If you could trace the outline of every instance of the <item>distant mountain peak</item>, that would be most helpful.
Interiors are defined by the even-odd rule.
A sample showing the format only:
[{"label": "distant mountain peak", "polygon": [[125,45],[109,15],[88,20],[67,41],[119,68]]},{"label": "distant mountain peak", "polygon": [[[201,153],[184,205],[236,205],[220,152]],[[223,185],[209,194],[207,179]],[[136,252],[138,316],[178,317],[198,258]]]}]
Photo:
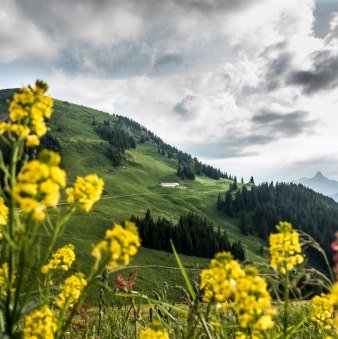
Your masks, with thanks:
[{"label": "distant mountain peak", "polygon": [[305,178],[305,177],[294,182],[297,182],[303,184],[303,185],[312,189],[315,191],[334,198],[336,201],[338,198],[338,181],[333,180],[328,178],[323,175],[321,171],[317,171],[315,175],[313,177],[309,178]]},{"label": "distant mountain peak", "polygon": [[315,178],[324,178],[324,175],[319,171],[318,170],[314,177]]}]

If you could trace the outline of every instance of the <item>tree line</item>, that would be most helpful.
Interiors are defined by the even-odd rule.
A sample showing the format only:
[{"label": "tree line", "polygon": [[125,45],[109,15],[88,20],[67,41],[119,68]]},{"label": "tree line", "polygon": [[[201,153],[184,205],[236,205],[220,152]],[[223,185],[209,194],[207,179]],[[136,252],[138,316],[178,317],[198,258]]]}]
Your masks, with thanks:
[{"label": "tree line", "polygon": [[177,174],[180,178],[185,178],[193,180],[195,179],[195,175],[201,175],[203,174],[213,179],[217,180],[221,178],[230,178],[227,174],[212,166],[200,162],[196,157],[194,159],[190,154],[181,151],[174,147],[166,143],[159,137],[151,131],[137,122],[129,118],[121,116],[117,114],[112,114],[117,120],[116,125],[122,128],[131,128],[140,135],[138,142],[142,144],[148,141],[153,141],[158,147],[158,153],[169,158],[178,159]]},{"label": "tree line", "polygon": [[[334,233],[338,228],[338,204],[332,199],[307,188],[300,184],[290,183],[263,183],[257,186],[252,186],[250,190],[246,185],[236,191],[229,190],[224,194],[219,194],[217,200],[217,209],[223,211],[230,217],[239,217],[241,221],[240,227],[243,234],[253,234],[258,235],[266,241],[270,233],[275,232],[275,225],[280,221],[287,221],[292,223],[294,227],[307,233],[313,237],[321,246],[326,252],[329,258],[331,258],[331,252],[329,246],[334,237]],[[320,260],[318,255],[313,251],[309,251],[310,255]]]},{"label": "tree line", "polygon": [[96,120],[93,120],[94,130],[101,136],[101,138],[109,142],[109,146],[107,150],[107,156],[112,162],[115,167],[121,164],[126,149],[136,148],[136,141],[132,134],[128,130],[124,129],[118,125],[111,126],[110,121],[107,119],[100,123],[94,122]]},{"label": "tree line", "polygon": [[142,246],[149,248],[163,251],[172,252],[170,240],[172,240],[178,253],[194,256],[208,258],[213,258],[216,253],[222,251],[230,251],[236,259],[245,260],[245,251],[240,241],[236,242],[230,243],[226,231],[222,231],[219,227],[216,231],[211,222],[206,219],[199,216],[195,213],[191,212],[180,217],[178,223],[174,223],[162,217],[154,220],[149,209],[143,218],[131,216],[130,220],[136,223],[142,242]]}]

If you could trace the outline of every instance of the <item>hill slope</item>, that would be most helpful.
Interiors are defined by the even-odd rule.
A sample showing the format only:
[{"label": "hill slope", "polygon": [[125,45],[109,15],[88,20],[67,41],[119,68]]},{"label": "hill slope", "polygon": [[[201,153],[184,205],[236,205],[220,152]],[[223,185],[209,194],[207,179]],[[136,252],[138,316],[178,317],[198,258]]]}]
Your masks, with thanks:
[{"label": "hill slope", "polygon": [[[102,238],[106,229],[111,227],[114,222],[120,222],[129,218],[132,214],[143,216],[149,207],[154,217],[162,216],[173,221],[177,221],[181,215],[193,210],[201,216],[210,219],[215,227],[219,226],[227,231],[230,240],[235,241],[241,240],[245,244],[250,259],[259,262],[263,260],[260,256],[259,252],[262,242],[253,236],[243,236],[234,222],[224,218],[221,212],[217,211],[215,204],[218,192],[227,190],[231,182],[229,179],[216,180],[203,176],[196,176],[196,180],[182,180],[177,177],[177,159],[171,158],[158,152],[158,146],[154,141],[149,140],[137,145],[136,149],[125,150],[125,158],[121,166],[115,167],[107,156],[108,141],[103,140],[95,130],[93,122],[100,123],[107,119],[112,126],[118,124],[121,119],[100,111],[62,101],[55,100],[53,116],[50,121],[51,134],[57,139],[61,147],[62,157],[62,164],[68,174],[68,182],[74,181],[78,175],[85,175],[89,173],[96,173],[105,180],[105,190],[103,198],[96,204],[92,213],[88,214],[79,211],[72,219],[63,237],[65,243],[72,242],[75,246],[78,260],[77,269],[87,270],[91,263],[90,251],[92,246]],[[149,268],[138,268],[139,289],[151,291],[155,288],[154,281],[161,286],[165,281],[171,285],[176,285],[178,274],[173,274],[173,270],[168,268],[153,268],[153,265],[171,267],[176,266],[172,254],[143,248],[133,261],[133,265],[150,266]],[[185,263],[192,268],[194,265],[206,266],[208,260],[204,259],[184,256]],[[12,90],[0,91],[0,112],[6,112],[6,100],[11,96]],[[182,187],[181,189],[159,188],[158,183],[163,181],[178,181]],[[125,126],[129,133],[138,141],[142,136],[139,130]]]}]

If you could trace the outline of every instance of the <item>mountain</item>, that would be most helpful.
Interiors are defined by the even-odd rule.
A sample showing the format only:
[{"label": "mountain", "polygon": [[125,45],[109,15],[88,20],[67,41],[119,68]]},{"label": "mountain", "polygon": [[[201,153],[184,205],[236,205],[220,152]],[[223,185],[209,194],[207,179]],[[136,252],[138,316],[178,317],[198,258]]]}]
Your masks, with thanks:
[{"label": "mountain", "polygon": [[329,179],[323,175],[319,170],[312,178],[305,178],[305,177],[295,181],[295,183],[301,183],[301,184],[314,190],[315,191],[331,197],[337,201],[338,201],[338,181],[333,180]]}]

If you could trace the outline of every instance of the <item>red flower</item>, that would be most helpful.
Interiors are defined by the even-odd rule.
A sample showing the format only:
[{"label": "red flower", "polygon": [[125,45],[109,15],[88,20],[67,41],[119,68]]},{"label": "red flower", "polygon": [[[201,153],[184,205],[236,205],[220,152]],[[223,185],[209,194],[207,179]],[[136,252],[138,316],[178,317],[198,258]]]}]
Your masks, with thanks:
[{"label": "red flower", "polygon": [[136,280],[137,274],[135,270],[133,273],[131,273],[127,279],[124,279],[120,274],[116,274],[115,278],[116,282],[116,287],[118,291],[127,293],[131,293],[133,290],[134,285]]}]

